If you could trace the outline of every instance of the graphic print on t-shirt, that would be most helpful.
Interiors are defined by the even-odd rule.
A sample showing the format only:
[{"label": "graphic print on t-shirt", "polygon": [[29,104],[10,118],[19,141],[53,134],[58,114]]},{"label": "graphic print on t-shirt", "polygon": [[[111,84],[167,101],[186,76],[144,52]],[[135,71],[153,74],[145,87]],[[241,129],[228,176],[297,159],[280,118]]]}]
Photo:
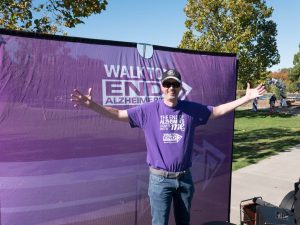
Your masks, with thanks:
[{"label": "graphic print on t-shirt", "polygon": [[163,142],[166,143],[178,143],[181,139],[182,137],[183,136],[177,133],[174,133],[174,131],[181,131],[181,132],[185,131],[185,123],[184,119],[182,115],[161,115],[160,118],[160,130],[168,131],[172,131],[173,132],[163,134]]}]

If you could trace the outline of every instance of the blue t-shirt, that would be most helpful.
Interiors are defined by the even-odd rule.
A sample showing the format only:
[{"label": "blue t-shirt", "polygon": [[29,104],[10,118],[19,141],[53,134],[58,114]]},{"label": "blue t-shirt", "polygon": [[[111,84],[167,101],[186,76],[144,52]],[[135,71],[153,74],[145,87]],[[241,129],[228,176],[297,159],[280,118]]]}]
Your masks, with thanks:
[{"label": "blue t-shirt", "polygon": [[195,127],[206,123],[211,113],[212,107],[193,102],[179,100],[177,105],[174,107],[169,107],[161,100],[156,101],[144,104],[128,109],[129,120],[131,127],[138,127],[144,130],[147,148],[147,161],[148,165],[154,168],[162,169],[173,172],[183,171],[191,167],[192,163],[192,159],[191,159],[193,147]]}]

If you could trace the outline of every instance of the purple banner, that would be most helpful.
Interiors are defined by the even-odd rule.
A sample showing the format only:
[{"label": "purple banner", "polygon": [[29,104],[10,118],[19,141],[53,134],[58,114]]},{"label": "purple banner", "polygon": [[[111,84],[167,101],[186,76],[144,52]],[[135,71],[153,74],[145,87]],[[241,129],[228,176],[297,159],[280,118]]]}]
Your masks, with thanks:
[{"label": "purple banner", "polygon": [[[146,59],[139,55],[136,47],[114,42],[83,43],[6,35],[0,35],[0,225],[55,225],[112,224],[143,225],[152,224],[147,193],[148,185],[148,169],[146,163],[146,150],[143,131],[139,129],[131,129],[128,123],[113,121],[86,109],[75,109],[69,99],[74,87],[84,92],[93,87],[95,101],[108,106],[125,109],[150,101],[154,101],[161,98],[159,83],[163,69],[176,68],[181,74],[184,83],[180,98],[211,105],[217,105],[235,99],[236,73],[236,56],[232,54],[212,54],[180,51],[172,49],[156,47],[151,58]],[[191,212],[191,224],[200,224],[208,221],[229,219],[233,124],[233,113],[213,121],[196,129],[192,171],[196,189]],[[172,213],[170,214],[170,224],[175,224]]]}]

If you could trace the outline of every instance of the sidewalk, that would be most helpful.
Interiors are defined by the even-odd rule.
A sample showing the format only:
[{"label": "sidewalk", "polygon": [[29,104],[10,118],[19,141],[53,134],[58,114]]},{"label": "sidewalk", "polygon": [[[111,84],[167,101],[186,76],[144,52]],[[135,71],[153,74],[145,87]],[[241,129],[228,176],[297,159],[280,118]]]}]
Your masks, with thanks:
[{"label": "sidewalk", "polygon": [[265,201],[278,206],[281,202],[285,195],[294,189],[294,183],[298,181],[300,177],[300,145],[295,146],[286,151],[274,156],[268,158],[257,163],[233,172],[232,176],[231,195],[231,205],[230,222],[236,224],[240,224],[240,202],[243,200],[250,199],[254,197],[261,197]]}]

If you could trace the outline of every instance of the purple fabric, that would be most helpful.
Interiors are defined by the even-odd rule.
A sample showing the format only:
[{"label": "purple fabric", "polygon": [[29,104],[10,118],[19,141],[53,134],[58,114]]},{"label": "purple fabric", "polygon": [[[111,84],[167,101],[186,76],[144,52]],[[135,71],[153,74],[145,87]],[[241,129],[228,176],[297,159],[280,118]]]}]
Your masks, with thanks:
[{"label": "purple fabric", "polygon": [[211,112],[210,107],[201,105],[202,104],[186,101],[178,101],[178,104],[172,108],[164,104],[163,100],[159,100],[154,102],[148,103],[129,109],[128,112],[131,126],[143,128],[145,134],[147,149],[147,161],[148,165],[154,168],[168,170],[166,171],[179,172],[189,169],[192,165],[192,156],[194,137],[194,131],[197,126],[202,124],[206,124]]},{"label": "purple fabric", "polygon": [[[75,109],[69,100],[70,94],[75,87],[85,93],[89,87],[93,88],[94,100],[103,104],[126,110],[147,101],[161,99],[159,82],[163,69],[176,68],[182,75],[184,89],[180,95],[184,99],[206,105],[217,105],[235,99],[236,71],[236,57],[231,55],[214,55],[154,50],[153,58],[147,59],[142,58],[135,47],[100,44],[91,44],[21,37],[9,35],[0,35],[0,225],[93,224],[150,224],[150,212],[147,194],[148,182],[148,169],[146,161],[146,145],[142,129],[132,129],[128,124],[110,120],[85,109]],[[192,225],[214,220],[227,220],[229,211],[233,121],[233,112],[220,119],[209,121],[206,125],[196,127],[192,157],[192,170],[196,191],[193,201],[191,219]],[[175,224],[172,215],[169,224]]]}]

